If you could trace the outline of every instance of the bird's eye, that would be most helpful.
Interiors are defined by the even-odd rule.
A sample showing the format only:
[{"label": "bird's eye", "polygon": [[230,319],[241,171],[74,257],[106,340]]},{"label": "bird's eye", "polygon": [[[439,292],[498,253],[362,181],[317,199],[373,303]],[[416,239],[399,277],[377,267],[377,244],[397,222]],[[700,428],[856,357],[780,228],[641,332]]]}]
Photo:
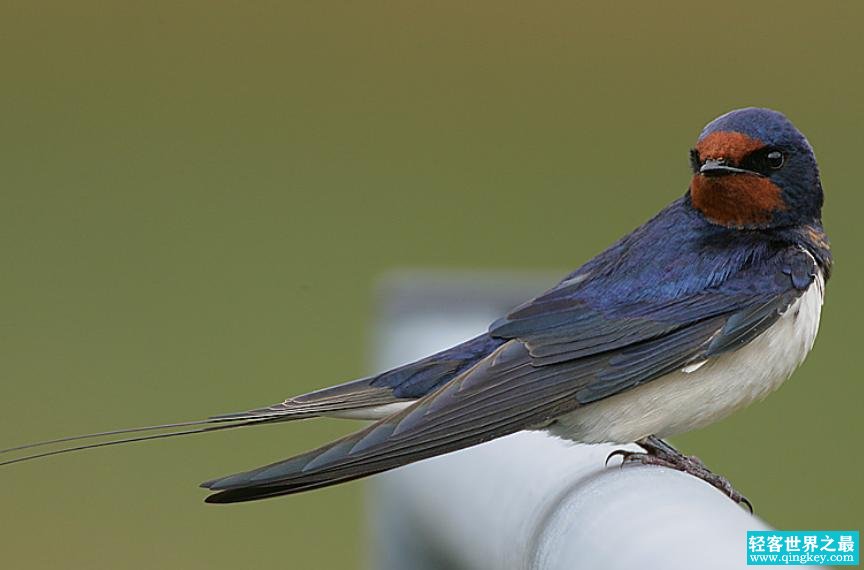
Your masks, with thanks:
[{"label": "bird's eye", "polygon": [[778,169],[782,167],[785,161],[785,157],[783,153],[779,151],[775,150],[770,152],[766,156],[766,162],[768,166],[772,169]]}]

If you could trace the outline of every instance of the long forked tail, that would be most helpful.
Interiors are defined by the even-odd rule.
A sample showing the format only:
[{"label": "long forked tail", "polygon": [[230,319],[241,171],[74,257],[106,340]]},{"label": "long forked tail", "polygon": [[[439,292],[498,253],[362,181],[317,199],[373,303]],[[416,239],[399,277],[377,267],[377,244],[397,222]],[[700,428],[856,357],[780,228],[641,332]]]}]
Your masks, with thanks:
[{"label": "long forked tail", "polygon": [[[8,454],[63,444],[67,446],[0,461],[0,466],[9,465],[51,456],[115,445],[223,430],[247,426],[299,418],[287,417],[269,416],[250,416],[245,420],[228,420],[217,417],[200,420],[130,428],[64,437],[0,449],[0,454]],[[86,444],[77,445],[77,442],[102,438],[105,440]],[[119,435],[131,436],[117,439],[106,439]],[[206,426],[190,429],[179,429],[193,426]],[[148,435],[130,435],[146,433]],[[158,431],[161,433],[147,433]]]},{"label": "long forked tail", "polygon": [[[484,334],[451,348],[425,358],[376,375],[344,383],[291,398],[272,406],[236,413],[220,415],[200,420],[123,429],[66,437],[0,449],[0,458],[18,452],[18,456],[0,462],[0,466],[89,449],[152,440],[324,416],[357,419],[380,419],[406,407],[418,398],[442,386],[504,342]],[[25,451],[46,447],[46,451],[21,455]]]},{"label": "long forked tail", "polygon": [[[46,457],[110,446],[253,426],[270,423],[290,421],[326,415],[355,417],[362,418],[378,409],[405,401],[394,397],[389,389],[371,386],[369,377],[292,398],[275,405],[243,412],[220,415],[198,420],[139,427],[128,428],[64,437],[0,449],[0,456],[18,452],[19,456],[0,461],[0,466],[9,465]],[[35,453],[19,454],[39,448],[53,448]]]}]

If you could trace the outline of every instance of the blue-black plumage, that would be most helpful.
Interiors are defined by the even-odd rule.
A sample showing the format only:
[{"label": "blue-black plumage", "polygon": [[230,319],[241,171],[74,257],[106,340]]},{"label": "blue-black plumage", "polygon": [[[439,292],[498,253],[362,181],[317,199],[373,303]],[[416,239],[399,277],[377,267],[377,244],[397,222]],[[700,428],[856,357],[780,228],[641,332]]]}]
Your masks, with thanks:
[{"label": "blue-black plumage", "polygon": [[93,447],[319,416],[377,420],[365,429],[307,453],[254,470],[208,481],[202,485],[216,492],[205,500],[217,503],[245,501],[295,493],[355,479],[527,429],[542,429],[577,442],[639,442],[646,454],[626,454],[626,459],[668,465],[704,478],[736,500],[741,499],[728,482],[658,439],[713,422],[775,390],[803,360],[815,340],[823,294],[833,261],[821,220],[823,193],[817,163],[810,143],[780,112],[749,107],[725,114],[705,126],[690,154],[693,173],[686,193],[638,228],[564,278],[559,284],[492,323],[488,332],[442,352],[383,373],[297,396],[273,406],[191,422],[66,438],[4,450],[0,453],[94,437],[182,427],[184,431],[152,434],[56,450],[7,461],[0,465]]},{"label": "blue-black plumage", "polygon": [[[800,132],[779,112],[751,107],[722,115],[703,130],[692,153],[694,175],[687,193],[639,228],[566,277],[552,289],[518,307],[491,325],[487,335],[374,379],[369,384],[390,388],[395,397],[416,398],[362,431],[305,454],[260,469],[207,482],[204,486],[216,492],[208,502],[235,502],[288,494],[354,479],[526,429],[545,429],[576,441],[638,441],[654,453],[652,461],[675,463],[648,439],[717,419],[774,389],[795,368],[813,343],[824,281],[830,273],[831,255],[821,223],[822,188],[812,148]],[[729,380],[715,407],[699,402],[699,389],[707,396],[724,389],[724,369],[751,371],[753,380]],[[678,410],[672,402],[680,392],[690,405]],[[747,348],[775,353],[751,355]]]}]

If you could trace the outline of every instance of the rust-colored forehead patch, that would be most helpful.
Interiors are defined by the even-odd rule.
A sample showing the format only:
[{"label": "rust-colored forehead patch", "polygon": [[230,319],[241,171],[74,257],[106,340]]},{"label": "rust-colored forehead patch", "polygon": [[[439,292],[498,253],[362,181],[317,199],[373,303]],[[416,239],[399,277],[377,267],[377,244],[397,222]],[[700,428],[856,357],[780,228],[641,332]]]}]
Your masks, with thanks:
[{"label": "rust-colored forehead patch", "polygon": [[763,142],[759,140],[738,132],[730,131],[717,131],[706,136],[697,143],[696,148],[701,160],[725,158],[734,164],[739,164],[748,154],[765,146]]}]

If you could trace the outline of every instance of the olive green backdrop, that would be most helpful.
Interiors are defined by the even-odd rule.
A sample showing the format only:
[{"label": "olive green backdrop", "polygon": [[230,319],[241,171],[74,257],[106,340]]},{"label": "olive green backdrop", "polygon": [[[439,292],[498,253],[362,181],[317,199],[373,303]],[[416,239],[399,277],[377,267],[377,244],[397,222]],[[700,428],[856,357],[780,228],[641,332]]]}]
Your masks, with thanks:
[{"label": "olive green backdrop", "polygon": [[[0,447],[63,434],[183,419],[245,409],[368,372],[374,320],[374,283],[383,272],[398,267],[557,270],[563,275],[687,190],[689,148],[704,123],[735,106],[766,105],[785,111],[810,138],[820,159],[827,196],[825,220],[838,263],[828,290],[820,339],[806,364],[778,394],[720,424],[677,440],[730,478],[755,502],[759,514],[780,528],[860,528],[862,520],[861,402],[862,241],[862,4],[824,3],[816,7],[783,3],[613,3],[541,2],[35,2],[18,0],[0,8]],[[204,506],[198,481],[283,458],[355,427],[332,419],[92,452],[0,469],[0,564],[5,568],[359,568],[365,556],[362,481],[291,498],[228,507]]]}]

